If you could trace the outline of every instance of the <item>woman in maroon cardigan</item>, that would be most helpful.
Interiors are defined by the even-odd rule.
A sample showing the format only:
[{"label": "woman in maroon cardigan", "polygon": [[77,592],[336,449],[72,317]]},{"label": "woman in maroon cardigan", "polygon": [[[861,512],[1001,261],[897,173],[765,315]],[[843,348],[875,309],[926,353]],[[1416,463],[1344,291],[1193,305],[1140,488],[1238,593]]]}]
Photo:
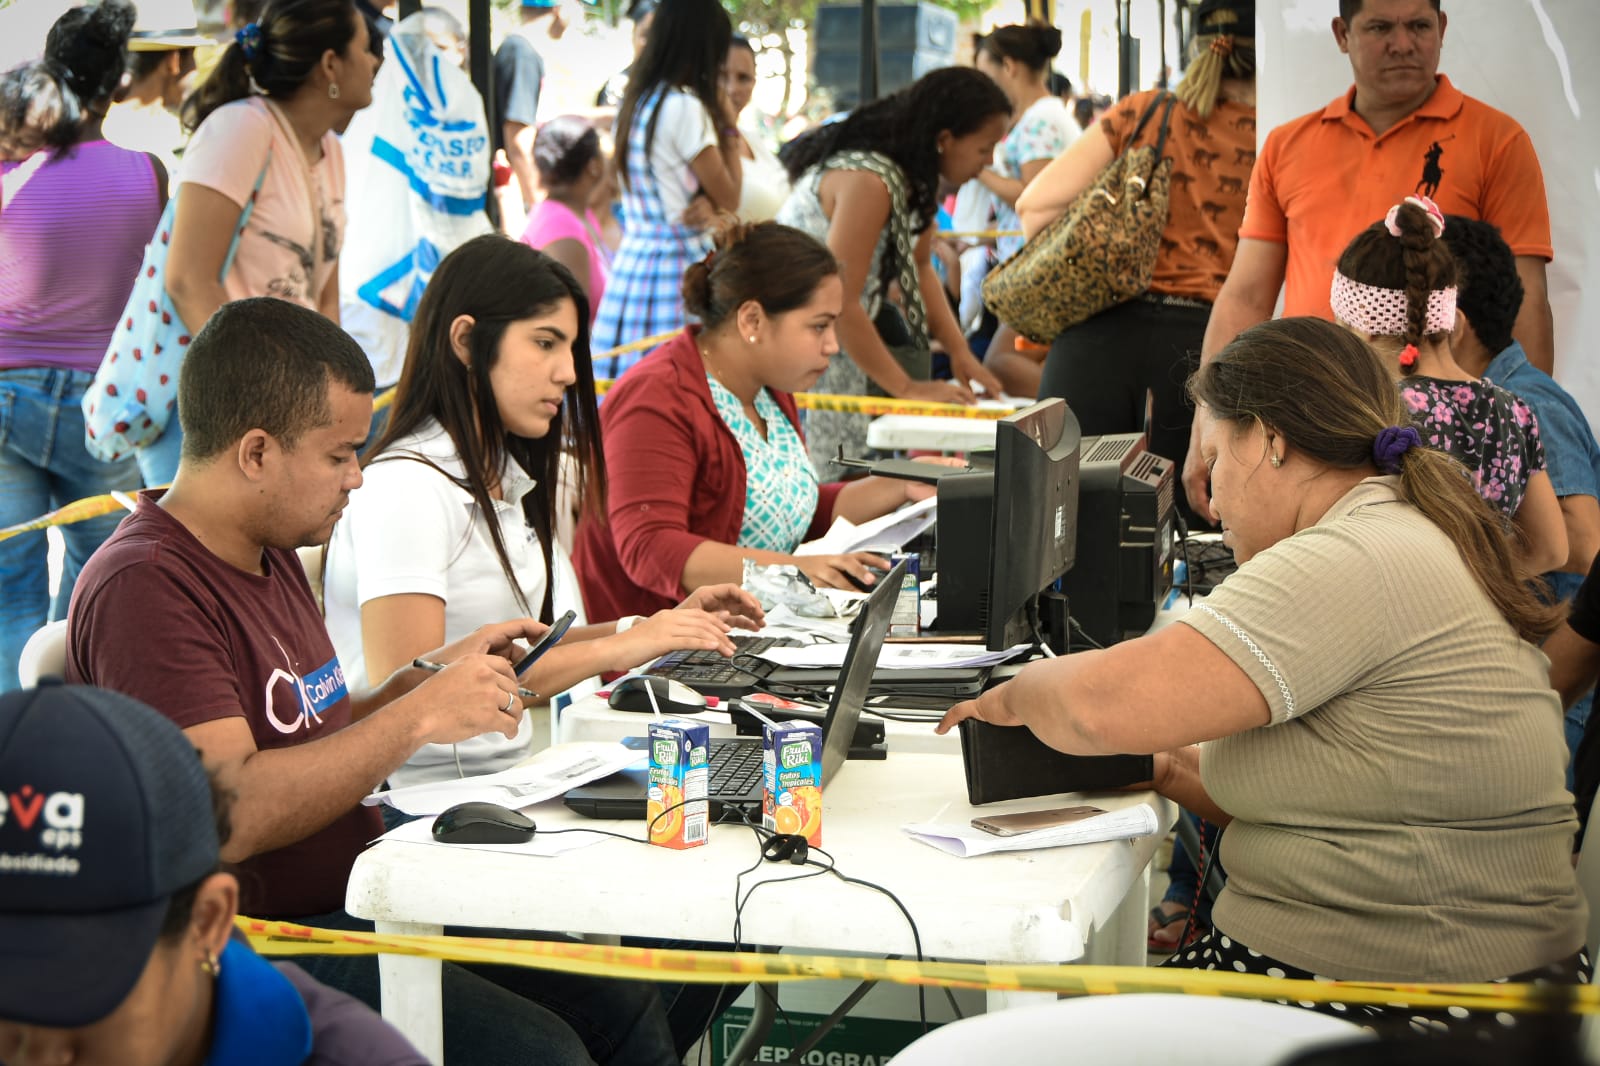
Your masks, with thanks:
[{"label": "woman in maroon cardigan", "polygon": [[624,374],[600,409],[608,483],[607,516],[587,519],[578,532],[576,561],[591,621],[648,614],[682,600],[681,590],[715,582],[741,582],[744,560],[795,565],[816,585],[851,589],[851,576],[868,585],[888,561],[868,553],[796,557],[796,546],[823,533],[837,516],[865,522],[929,491],[913,482],[876,478],[818,486],[806,455],[793,393],[809,389],[838,350],[834,327],[844,300],[837,263],[825,246],[797,230],[770,222],[731,230],[710,257],[686,270],[682,290],[686,309],[704,324],[690,327]]}]

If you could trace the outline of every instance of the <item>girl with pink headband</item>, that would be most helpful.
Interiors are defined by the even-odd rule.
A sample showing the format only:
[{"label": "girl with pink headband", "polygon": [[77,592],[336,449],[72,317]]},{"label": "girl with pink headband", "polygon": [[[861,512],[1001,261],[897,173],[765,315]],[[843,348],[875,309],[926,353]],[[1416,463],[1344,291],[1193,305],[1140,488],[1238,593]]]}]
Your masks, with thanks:
[{"label": "girl with pink headband", "polygon": [[1441,239],[1446,220],[1437,205],[1425,197],[1410,196],[1353,239],[1339,258],[1331,289],[1332,310],[1341,325],[1367,340],[1394,368],[1404,402],[1425,442],[1458,458],[1472,477],[1479,493],[1514,525],[1524,561],[1535,574],[1564,564],[1568,551],[1560,507],[1547,474],[1537,421],[1527,403],[1487,379],[1476,379],[1455,361],[1449,343],[1457,324],[1455,259]]}]

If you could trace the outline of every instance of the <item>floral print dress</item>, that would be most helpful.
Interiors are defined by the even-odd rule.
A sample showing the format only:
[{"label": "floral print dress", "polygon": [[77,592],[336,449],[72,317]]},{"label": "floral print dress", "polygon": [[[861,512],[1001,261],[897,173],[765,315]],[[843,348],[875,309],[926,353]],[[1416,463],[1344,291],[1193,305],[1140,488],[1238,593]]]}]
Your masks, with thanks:
[{"label": "floral print dress", "polygon": [[1493,384],[1489,379],[1462,381],[1411,375],[1400,382],[1400,391],[1408,412],[1427,444],[1452,455],[1465,465],[1480,495],[1510,519],[1521,505],[1530,476],[1545,470],[1545,453],[1533,409],[1514,394]]}]

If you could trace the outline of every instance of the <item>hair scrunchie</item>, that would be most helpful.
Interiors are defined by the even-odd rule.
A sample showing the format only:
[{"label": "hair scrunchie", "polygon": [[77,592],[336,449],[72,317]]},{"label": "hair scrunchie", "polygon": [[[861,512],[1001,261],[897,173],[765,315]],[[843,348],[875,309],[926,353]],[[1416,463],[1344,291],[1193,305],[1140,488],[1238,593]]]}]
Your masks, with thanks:
[{"label": "hair scrunchie", "polygon": [[1433,200],[1425,196],[1413,195],[1405,198],[1402,202],[1389,210],[1385,217],[1386,228],[1395,237],[1401,236],[1398,220],[1398,212],[1404,204],[1410,204],[1419,208],[1426,214],[1433,229],[1435,238],[1441,237],[1445,228],[1445,218],[1443,212]]},{"label": "hair scrunchie", "polygon": [[1235,37],[1231,34],[1223,34],[1213,38],[1208,48],[1211,52],[1225,58],[1231,55],[1235,46]]},{"label": "hair scrunchie", "polygon": [[246,62],[253,62],[259,53],[262,40],[262,34],[258,23],[252,21],[235,32],[235,40],[240,48]]},{"label": "hair scrunchie", "polygon": [[1421,446],[1421,438],[1417,429],[1411,426],[1391,426],[1383,429],[1376,435],[1372,452],[1377,467],[1386,474],[1397,474],[1401,472],[1401,457],[1412,448]]}]

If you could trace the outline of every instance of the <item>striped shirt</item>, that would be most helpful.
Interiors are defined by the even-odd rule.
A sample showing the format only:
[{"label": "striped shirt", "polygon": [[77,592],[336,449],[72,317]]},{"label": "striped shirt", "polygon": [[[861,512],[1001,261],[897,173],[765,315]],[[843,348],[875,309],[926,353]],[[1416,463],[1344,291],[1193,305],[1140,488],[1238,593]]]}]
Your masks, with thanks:
[{"label": "striped shirt", "polygon": [[[44,162],[0,210],[0,306],[0,369],[47,367],[93,372],[98,368],[133,285],[144,252],[159,219],[162,206],[150,158],[99,140],[81,144]],[[0,173],[8,173],[20,164],[3,163]]]}]

